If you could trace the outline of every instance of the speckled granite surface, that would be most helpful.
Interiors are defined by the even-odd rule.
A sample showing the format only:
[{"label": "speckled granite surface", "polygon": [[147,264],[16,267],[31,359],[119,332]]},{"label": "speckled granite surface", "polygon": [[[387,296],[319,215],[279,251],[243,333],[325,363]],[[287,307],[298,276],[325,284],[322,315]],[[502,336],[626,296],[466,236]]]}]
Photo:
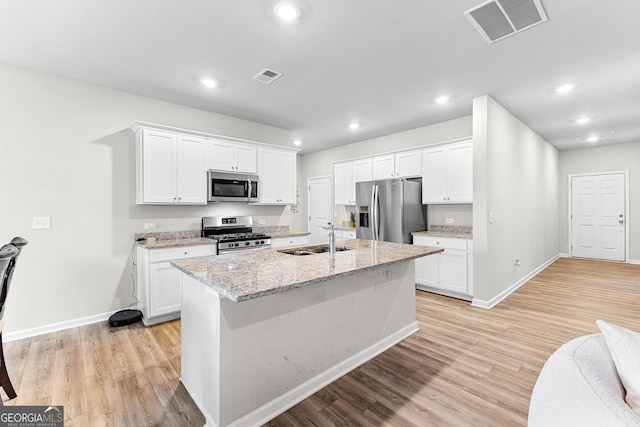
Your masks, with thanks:
[{"label": "speckled granite surface", "polygon": [[309,232],[305,232],[291,231],[288,226],[253,226],[252,228],[253,232],[260,233],[264,233],[269,235],[273,238],[282,238],[291,237],[311,235]]},{"label": "speckled granite surface", "polygon": [[419,235],[439,237],[447,237],[456,238],[471,239],[473,238],[472,231],[472,227],[464,226],[433,225],[431,225],[428,231],[413,232],[412,235]]},{"label": "speckled granite surface", "polygon": [[356,249],[333,254],[325,253],[302,256],[295,256],[281,253],[276,249],[230,254],[173,261],[172,265],[210,287],[223,296],[233,301],[238,302],[326,281],[334,278],[355,274],[360,271],[378,268],[385,265],[398,263],[440,252],[440,248],[399,244],[386,242],[374,242],[366,240],[348,240],[339,243]]},{"label": "speckled granite surface", "polygon": [[144,240],[136,243],[144,248],[151,249],[156,249],[175,248],[189,246],[212,245],[217,245],[217,240],[210,239],[206,238],[199,237],[195,238],[180,238],[176,239],[156,240],[155,242],[151,243]]}]

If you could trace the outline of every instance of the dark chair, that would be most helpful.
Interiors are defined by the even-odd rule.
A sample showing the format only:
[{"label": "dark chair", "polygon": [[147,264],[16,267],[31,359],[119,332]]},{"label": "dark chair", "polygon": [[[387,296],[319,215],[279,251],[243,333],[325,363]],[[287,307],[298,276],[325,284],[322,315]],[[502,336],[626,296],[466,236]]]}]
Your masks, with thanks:
[{"label": "dark chair", "polygon": [[4,245],[0,250],[0,277],[2,281],[2,287],[0,291],[0,385],[5,391],[9,399],[14,399],[17,395],[10,380],[6,367],[4,356],[2,339],[3,319],[6,299],[18,256],[20,255],[22,248],[29,242],[21,237],[17,237],[12,240],[10,244]]}]

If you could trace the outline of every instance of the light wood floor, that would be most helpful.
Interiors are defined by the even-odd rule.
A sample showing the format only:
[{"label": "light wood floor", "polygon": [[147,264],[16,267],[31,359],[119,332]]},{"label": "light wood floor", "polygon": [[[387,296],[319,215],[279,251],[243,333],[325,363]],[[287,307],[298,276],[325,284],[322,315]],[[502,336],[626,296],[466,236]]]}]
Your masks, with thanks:
[{"label": "light wood floor", "polygon": [[[595,320],[600,318],[640,331],[640,266],[574,259],[560,259],[491,310],[473,308],[466,302],[417,291],[417,308],[420,331],[401,343],[328,386],[267,424],[271,426],[525,426],[530,394],[543,363],[556,348],[574,337],[597,332]],[[7,343],[5,347],[6,364],[19,397],[10,402],[1,391],[6,405],[65,405],[66,426],[201,426],[205,421],[178,380],[180,369],[180,322],[174,321],[148,328],[138,325],[112,329],[102,323]]]}]

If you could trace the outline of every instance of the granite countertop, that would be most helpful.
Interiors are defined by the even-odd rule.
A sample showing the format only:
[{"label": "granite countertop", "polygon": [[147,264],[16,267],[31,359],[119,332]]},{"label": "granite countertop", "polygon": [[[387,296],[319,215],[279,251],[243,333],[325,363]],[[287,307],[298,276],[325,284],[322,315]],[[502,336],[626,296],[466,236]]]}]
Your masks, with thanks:
[{"label": "granite countertop", "polygon": [[311,234],[310,232],[306,232],[286,231],[276,231],[274,232],[269,232],[268,234],[273,238],[283,238],[301,236],[307,236]]},{"label": "granite countertop", "polygon": [[[321,282],[367,270],[378,268],[385,265],[398,263],[441,252],[441,248],[400,244],[396,243],[353,239],[341,242],[339,246],[345,245],[356,249],[331,254],[322,253],[305,256],[295,256],[282,253],[274,249],[171,261],[173,266],[213,289],[221,295],[235,302],[239,302]],[[304,248],[323,245],[309,245]]]},{"label": "granite countertop", "polygon": [[[356,231],[356,229],[355,227],[345,226],[334,226],[335,231],[336,230],[351,231]],[[329,226],[324,226],[323,229],[329,230],[332,228]]]},{"label": "granite countertop", "polygon": [[465,232],[443,231],[421,231],[417,232],[413,232],[412,235],[414,236],[419,235],[423,236],[444,237],[455,238],[468,239],[472,239],[473,237],[471,232]]},{"label": "granite countertop", "polygon": [[157,249],[176,248],[188,246],[213,245],[217,244],[217,240],[210,239],[208,238],[198,237],[196,238],[187,238],[165,239],[159,239],[152,243],[148,242],[145,240],[138,241],[137,245],[141,246],[147,249]]}]

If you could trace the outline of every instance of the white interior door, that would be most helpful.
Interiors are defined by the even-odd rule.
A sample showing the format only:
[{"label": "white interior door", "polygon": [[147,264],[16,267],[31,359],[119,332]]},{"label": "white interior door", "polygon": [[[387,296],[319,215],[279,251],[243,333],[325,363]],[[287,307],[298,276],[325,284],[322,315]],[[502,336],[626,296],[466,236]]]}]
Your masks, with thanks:
[{"label": "white interior door", "polygon": [[572,256],[608,260],[624,261],[626,254],[626,200],[625,177],[624,173],[606,174],[571,177],[571,247]]},{"label": "white interior door", "polygon": [[308,179],[308,204],[309,222],[308,229],[311,234],[311,243],[326,243],[327,239],[328,231],[322,228],[327,226],[327,223],[332,221],[332,201],[331,176],[317,177]]}]

